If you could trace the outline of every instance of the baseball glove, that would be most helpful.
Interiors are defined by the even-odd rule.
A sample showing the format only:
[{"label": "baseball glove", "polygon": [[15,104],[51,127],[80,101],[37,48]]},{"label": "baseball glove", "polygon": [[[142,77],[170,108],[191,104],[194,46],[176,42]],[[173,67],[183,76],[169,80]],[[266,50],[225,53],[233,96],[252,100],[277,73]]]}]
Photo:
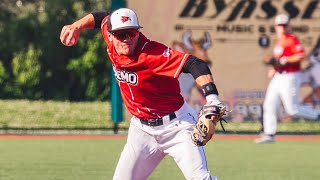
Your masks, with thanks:
[{"label": "baseball glove", "polygon": [[194,128],[194,129],[191,136],[192,141],[198,146],[204,146],[212,137],[215,132],[216,127],[216,123],[219,121],[223,130],[224,131],[225,131],[223,125],[222,126],[222,121],[223,121],[227,123],[227,121],[221,117],[225,115],[226,109],[224,106],[216,105],[204,105],[202,110],[200,112],[198,121]]},{"label": "baseball glove", "polygon": [[283,65],[281,64],[279,59],[277,58],[271,57],[273,58],[271,58],[265,63],[268,65],[272,65],[272,66],[281,68]]}]

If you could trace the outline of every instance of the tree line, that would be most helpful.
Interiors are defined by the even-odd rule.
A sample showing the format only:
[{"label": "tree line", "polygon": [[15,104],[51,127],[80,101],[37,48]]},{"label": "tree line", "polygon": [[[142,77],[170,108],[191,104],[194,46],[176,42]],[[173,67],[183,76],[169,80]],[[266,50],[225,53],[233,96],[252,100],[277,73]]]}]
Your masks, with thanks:
[{"label": "tree line", "polygon": [[105,52],[105,44],[99,29],[81,32],[81,37],[77,45],[73,47],[67,47],[61,44],[59,37],[61,29],[64,25],[69,24],[89,13],[96,10],[107,10],[111,4],[111,0],[54,0],[50,1],[42,0],[1,0],[0,6],[0,99],[57,100],[84,101],[98,101],[106,100],[110,98],[112,67]]}]

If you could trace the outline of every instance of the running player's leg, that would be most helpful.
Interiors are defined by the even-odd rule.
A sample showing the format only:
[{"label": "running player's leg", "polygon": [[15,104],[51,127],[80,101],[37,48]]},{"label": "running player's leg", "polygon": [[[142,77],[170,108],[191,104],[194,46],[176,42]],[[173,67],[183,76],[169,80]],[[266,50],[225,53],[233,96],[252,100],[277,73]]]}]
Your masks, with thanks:
[{"label": "running player's leg", "polygon": [[315,64],[314,65],[312,69],[311,68],[311,73],[313,81],[312,86],[314,90],[313,92],[313,96],[312,99],[315,104],[314,103],[315,107],[317,104],[320,105],[320,74],[319,76],[320,72],[320,61],[318,60],[319,61]]},{"label": "running player's leg", "polygon": [[279,77],[274,77],[270,82],[267,89],[264,102],[263,105],[263,124],[264,134],[267,135],[275,135],[277,126],[277,118],[278,112],[280,105],[280,99],[278,90],[281,88],[279,81]]},{"label": "running player's leg", "polygon": [[127,142],[122,152],[115,171],[114,175],[113,180],[122,180],[126,179],[135,180],[142,180],[147,179],[160,162],[165,156],[163,152],[158,149],[158,145],[154,137],[146,133],[134,124],[132,122],[129,129]]},{"label": "running player's leg", "polygon": [[298,116],[303,117],[309,119],[317,119],[319,114],[319,112],[307,105],[304,105],[300,103],[299,99],[300,93],[299,94],[300,82],[300,73],[293,73],[291,74],[287,74],[285,75],[287,80],[282,82],[283,86],[280,90],[281,97],[285,110],[289,115],[294,116]]}]

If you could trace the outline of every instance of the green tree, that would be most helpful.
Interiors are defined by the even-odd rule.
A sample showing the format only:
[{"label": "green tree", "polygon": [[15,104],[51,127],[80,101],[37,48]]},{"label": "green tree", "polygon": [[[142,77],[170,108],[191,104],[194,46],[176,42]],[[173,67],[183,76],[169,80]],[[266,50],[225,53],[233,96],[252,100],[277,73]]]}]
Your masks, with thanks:
[{"label": "green tree", "polygon": [[[110,0],[55,0],[51,1],[39,0],[19,0],[15,1],[7,0],[0,1],[0,40],[7,43],[0,43],[0,98],[7,98],[51,99],[79,101],[86,100],[90,101],[97,100],[105,100],[109,98],[110,94],[110,81],[111,67],[108,61],[105,52],[105,46],[99,30],[89,31],[85,31],[81,34],[80,43],[73,47],[66,47],[61,44],[59,38],[61,29],[64,25],[69,24],[90,12],[97,10],[106,9],[110,6]],[[29,65],[24,67],[21,65]]]},{"label": "green tree", "polygon": [[17,87],[15,92],[17,97],[23,98],[27,98],[32,99],[39,98],[42,96],[41,91],[39,91],[38,87],[40,80],[40,70],[41,66],[39,61],[39,57],[40,57],[42,53],[41,50],[34,49],[32,45],[30,45],[27,50],[26,52],[22,51],[16,54],[13,59],[12,64],[13,73],[15,81],[15,83]]}]

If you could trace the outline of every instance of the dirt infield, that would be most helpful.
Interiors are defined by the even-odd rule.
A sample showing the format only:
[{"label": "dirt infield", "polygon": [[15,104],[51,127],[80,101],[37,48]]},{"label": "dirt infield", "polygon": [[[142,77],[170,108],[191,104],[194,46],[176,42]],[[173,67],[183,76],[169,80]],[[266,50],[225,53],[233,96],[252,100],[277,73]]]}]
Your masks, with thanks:
[{"label": "dirt infield", "polygon": [[[42,139],[40,138],[47,139],[97,139],[126,139],[127,135],[30,135],[10,134],[0,134],[0,139]],[[275,140],[286,141],[291,141],[289,140],[296,141],[320,141],[320,135],[277,135]],[[253,140],[259,136],[257,135],[216,135],[212,138],[214,139],[221,140]]]}]

